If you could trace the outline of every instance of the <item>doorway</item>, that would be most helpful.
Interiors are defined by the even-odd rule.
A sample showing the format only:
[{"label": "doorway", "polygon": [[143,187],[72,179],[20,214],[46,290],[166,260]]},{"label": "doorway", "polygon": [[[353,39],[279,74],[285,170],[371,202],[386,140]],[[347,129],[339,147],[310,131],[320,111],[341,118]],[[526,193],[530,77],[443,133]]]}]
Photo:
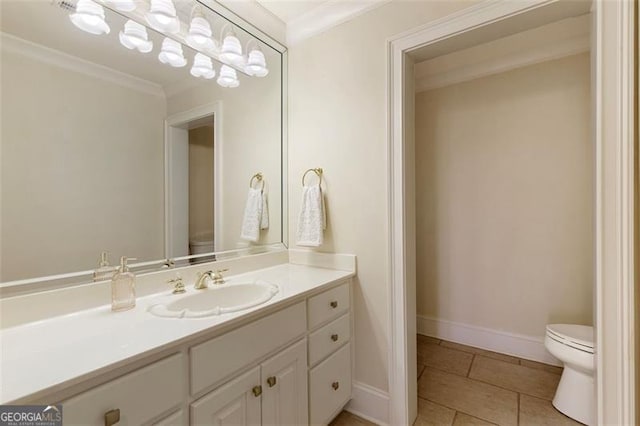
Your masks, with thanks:
[{"label": "doorway", "polygon": [[[633,278],[634,274],[633,249],[633,102],[633,2],[595,2],[593,10],[593,95],[596,103],[593,112],[596,181],[595,208],[595,282],[594,295],[596,334],[596,345],[602,349],[596,353],[597,423],[632,424],[634,419],[634,377]],[[391,329],[389,381],[391,398],[390,424],[411,424],[416,415],[416,324],[415,191],[415,171],[411,161],[414,157],[413,51],[430,46],[443,54],[475,45],[484,40],[490,40],[560,20],[590,12],[590,3],[563,1],[534,1],[526,4],[519,2],[491,2],[472,7],[389,41],[389,176],[391,294],[390,299]]]}]

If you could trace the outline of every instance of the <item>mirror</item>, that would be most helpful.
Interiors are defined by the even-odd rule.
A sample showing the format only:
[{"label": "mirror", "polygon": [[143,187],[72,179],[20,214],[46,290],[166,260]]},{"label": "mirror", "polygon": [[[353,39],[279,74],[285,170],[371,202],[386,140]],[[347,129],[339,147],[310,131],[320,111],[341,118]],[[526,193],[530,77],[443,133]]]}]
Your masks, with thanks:
[{"label": "mirror", "polygon": [[[120,44],[129,18],[142,20],[153,5],[148,0],[120,1],[136,5],[133,13],[115,9],[119,2],[100,0],[91,3],[103,9],[109,34],[93,35],[72,24],[71,15],[81,12],[78,0],[3,0],[1,4],[1,189],[0,196],[1,240],[0,283],[61,274],[78,278],[97,268],[101,252],[108,252],[113,266],[120,256],[136,257],[138,266],[161,267],[165,259],[199,255],[189,261],[214,259],[212,254],[250,248],[255,249],[283,242],[283,91],[284,49],[248,25],[250,33],[225,17],[234,17],[211,1],[173,0],[180,24],[177,34],[146,29],[152,48],[147,54]],[[184,42],[194,15],[207,20],[215,45],[181,45],[186,65],[182,66],[174,46],[160,63],[159,56],[166,35]],[[253,188],[264,188],[261,202],[269,226],[262,223],[256,238],[240,237],[251,182]],[[240,43],[245,62],[232,60],[222,77],[236,73],[239,87],[224,87],[220,85],[222,38],[234,33]],[[247,50],[262,50],[269,73],[262,77],[247,75]],[[200,72],[191,70],[198,51],[213,59],[214,78],[193,77],[208,69],[207,59],[199,58]],[[221,81],[225,86],[234,85],[232,77]]]}]

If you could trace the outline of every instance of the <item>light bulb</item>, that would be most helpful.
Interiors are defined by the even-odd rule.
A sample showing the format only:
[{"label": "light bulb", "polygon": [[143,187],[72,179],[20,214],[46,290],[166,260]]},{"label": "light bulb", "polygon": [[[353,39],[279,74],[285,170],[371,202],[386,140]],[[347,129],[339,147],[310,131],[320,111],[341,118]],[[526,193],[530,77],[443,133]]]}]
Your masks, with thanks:
[{"label": "light bulb", "polygon": [[239,86],[239,81],[237,77],[236,70],[226,65],[222,65],[220,71],[219,76],[217,82],[220,86],[225,87],[234,88]]},{"label": "light bulb", "polygon": [[244,60],[242,53],[242,48],[241,44],[239,40],[232,29],[231,29],[224,38],[219,57],[223,61],[230,64],[240,65]]},{"label": "light bulb", "polygon": [[215,70],[214,72],[211,58],[200,53],[196,53],[193,65],[190,71],[191,75],[195,77],[201,77],[207,79],[211,79],[215,77]]},{"label": "light bulb", "polygon": [[153,47],[153,42],[148,39],[146,27],[132,20],[129,20],[125,23],[124,30],[119,33],[119,38],[122,45],[129,49],[135,49],[143,53],[147,53],[151,51]]},{"label": "light bulb", "polygon": [[107,0],[107,3],[111,5],[117,10],[119,11],[130,12],[136,9],[136,5],[134,1],[135,0]]},{"label": "light bulb", "polygon": [[75,26],[82,30],[95,35],[110,34],[110,28],[105,20],[104,8],[92,0],[78,0],[75,13],[70,15],[70,19]]},{"label": "light bulb", "polygon": [[150,10],[146,15],[146,19],[150,26],[160,32],[177,33],[180,29],[180,23],[177,17],[176,10],[172,0],[151,0],[150,5]]},{"label": "light bulb", "polygon": [[167,64],[173,67],[184,67],[187,62],[183,54],[182,45],[174,40],[167,38],[163,40],[161,51],[158,57],[161,63]]},{"label": "light bulb", "polygon": [[255,48],[249,52],[247,63],[245,67],[245,72],[250,75],[259,77],[263,77],[268,75],[269,71],[266,66],[266,60],[263,52],[259,48]]},{"label": "light bulb", "polygon": [[211,37],[212,33],[210,25],[206,19],[199,6],[195,6],[192,12],[190,25],[189,27],[189,31],[186,37],[187,44],[196,49],[210,49],[214,47],[214,42]]}]

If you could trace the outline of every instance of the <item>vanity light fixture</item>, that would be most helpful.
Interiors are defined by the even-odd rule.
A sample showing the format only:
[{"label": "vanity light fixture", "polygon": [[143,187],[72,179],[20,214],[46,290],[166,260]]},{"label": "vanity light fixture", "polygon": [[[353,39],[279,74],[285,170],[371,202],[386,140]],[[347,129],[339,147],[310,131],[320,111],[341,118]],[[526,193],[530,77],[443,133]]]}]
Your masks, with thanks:
[{"label": "vanity light fixture", "polygon": [[173,34],[179,32],[180,28],[180,22],[177,16],[176,10],[172,0],[151,0],[149,12],[146,15],[146,19],[150,26],[160,32],[164,32]]},{"label": "vanity light fixture", "polygon": [[222,31],[223,37],[220,38],[223,40],[219,57],[224,63],[231,64],[238,66],[244,65],[244,58],[242,54],[242,46],[231,25],[226,24]]},{"label": "vanity light fixture", "polygon": [[234,88],[239,86],[239,79],[238,81],[236,70],[232,68],[227,65],[222,65],[220,69],[219,78],[218,76],[217,83],[223,87]]},{"label": "vanity light fixture", "polygon": [[148,37],[146,27],[132,20],[128,20],[124,26],[124,31],[119,32],[119,38],[122,45],[131,50],[135,49],[143,53],[147,53],[151,51],[153,47],[153,43]]},{"label": "vanity light fixture", "polygon": [[197,4],[193,9],[188,33],[186,39],[188,45],[196,49],[212,49],[215,47],[215,43],[211,36],[212,36],[212,32],[210,24],[206,19],[204,14],[201,9]]},{"label": "vanity light fixture", "polygon": [[104,7],[96,3],[92,0],[78,0],[75,12],[70,15],[70,20],[75,26],[84,31],[95,35],[110,34],[110,28],[105,19]]},{"label": "vanity light fixture", "polygon": [[210,79],[214,78],[216,74],[214,70],[211,58],[207,56],[200,53],[196,53],[194,58],[194,62],[192,67],[190,71],[191,75],[195,77],[201,77],[206,79]]},{"label": "vanity light fixture", "polygon": [[106,0],[106,3],[113,6],[116,10],[126,12],[130,12],[135,10],[136,8],[136,3],[132,0]]},{"label": "vanity light fixture", "polygon": [[[269,71],[266,65],[266,60],[264,54],[255,40],[253,40],[256,46],[251,49],[246,49],[249,51],[248,56],[247,62],[245,66],[245,72],[252,76],[260,77],[264,77],[268,75]],[[250,41],[247,47],[252,42]]]},{"label": "vanity light fixture", "polygon": [[177,68],[185,66],[187,62],[184,57],[183,52],[182,45],[176,41],[169,38],[165,37],[163,41],[161,51],[158,58],[161,62]]}]

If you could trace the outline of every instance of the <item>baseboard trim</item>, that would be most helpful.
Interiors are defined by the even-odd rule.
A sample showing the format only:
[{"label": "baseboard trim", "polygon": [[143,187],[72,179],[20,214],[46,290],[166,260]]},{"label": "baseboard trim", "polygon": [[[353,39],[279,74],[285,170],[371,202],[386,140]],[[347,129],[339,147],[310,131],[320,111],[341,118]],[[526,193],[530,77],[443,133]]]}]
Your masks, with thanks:
[{"label": "baseboard trim", "polygon": [[345,410],[364,419],[381,426],[387,426],[389,423],[389,406],[390,398],[388,393],[363,383],[354,381],[352,384],[352,398],[345,408]]},{"label": "baseboard trim", "polygon": [[560,362],[546,351],[543,337],[522,335],[466,324],[417,315],[417,333],[424,335],[488,350],[553,365],[562,366]]}]

